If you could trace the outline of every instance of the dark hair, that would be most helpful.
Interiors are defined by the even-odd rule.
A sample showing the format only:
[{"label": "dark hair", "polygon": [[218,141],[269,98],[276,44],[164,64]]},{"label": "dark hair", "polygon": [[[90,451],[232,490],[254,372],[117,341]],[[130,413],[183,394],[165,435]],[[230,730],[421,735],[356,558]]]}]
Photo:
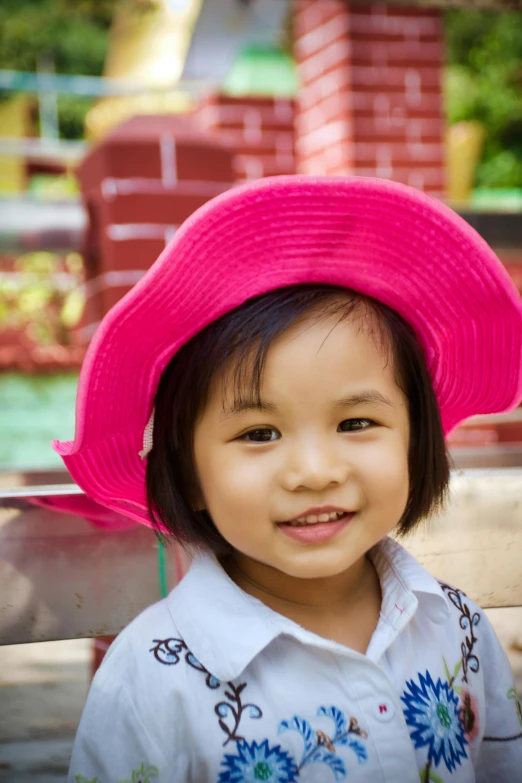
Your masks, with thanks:
[{"label": "dark hair", "polygon": [[[162,374],[156,395],[152,450],[148,456],[146,472],[147,496],[150,515],[159,537],[163,527],[182,545],[206,546],[218,554],[228,553],[232,549],[218,531],[207,511],[194,511],[191,501],[198,493],[198,483],[193,456],[193,434],[198,415],[205,408],[211,382],[219,372],[225,384],[230,373],[236,401],[246,394],[259,401],[264,364],[270,345],[291,326],[306,315],[316,312],[319,319],[337,315],[340,321],[347,318],[360,318],[361,328],[368,329],[391,358],[396,382],[407,398],[410,426],[410,438],[408,459],[410,492],[406,509],[396,528],[401,535],[409,532],[416,524],[444,503],[449,480],[449,466],[439,409],[422,350],[412,328],[393,310],[381,303],[360,293],[329,285],[311,284],[279,289],[251,299],[207,326],[182,347],[172,359]],[[232,373],[229,361],[233,356]]]}]

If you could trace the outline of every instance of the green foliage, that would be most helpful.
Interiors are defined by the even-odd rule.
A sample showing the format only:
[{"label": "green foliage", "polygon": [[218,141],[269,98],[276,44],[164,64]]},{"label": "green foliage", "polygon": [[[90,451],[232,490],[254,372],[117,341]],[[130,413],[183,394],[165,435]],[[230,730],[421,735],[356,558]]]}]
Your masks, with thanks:
[{"label": "green foliage", "polygon": [[81,140],[84,136],[84,123],[85,117],[89,109],[93,104],[93,99],[85,96],[65,95],[58,95],[58,120],[60,137],[72,140]]},{"label": "green foliage", "polygon": [[34,252],[19,257],[15,263],[15,274],[0,276],[0,328],[11,328],[25,331],[32,340],[42,345],[69,344],[68,330],[79,322],[84,309],[85,299],[83,291],[79,286],[83,278],[83,262],[78,253],[69,253],[64,261],[60,256],[46,252]]},{"label": "green foliage", "polygon": [[522,14],[506,12],[501,13],[455,9],[448,12],[446,18],[446,35],[448,55],[448,65],[445,84],[448,119],[450,123],[471,119],[483,122],[487,130],[487,135],[483,158],[477,172],[477,185],[484,187],[522,187]]},{"label": "green foliage", "polygon": [[[62,74],[101,75],[106,54],[109,29],[116,5],[123,0],[3,0],[0,4],[0,68],[35,72],[42,63],[52,61],[55,71]],[[83,137],[83,123],[85,115],[92,103],[93,99],[77,96],[60,96],[58,100],[60,134],[63,138],[76,139]],[[3,93],[1,97],[5,98],[10,93]]]},{"label": "green foliage", "polygon": [[99,75],[102,71],[106,52],[107,34],[117,0],[3,0],[0,9],[0,68],[35,71],[41,58],[52,55],[57,73]]}]

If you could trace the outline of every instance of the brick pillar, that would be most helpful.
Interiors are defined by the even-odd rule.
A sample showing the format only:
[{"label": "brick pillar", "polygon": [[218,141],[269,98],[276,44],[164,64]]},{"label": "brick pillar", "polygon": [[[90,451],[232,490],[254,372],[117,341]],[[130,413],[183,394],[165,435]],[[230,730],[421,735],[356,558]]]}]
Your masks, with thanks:
[{"label": "brick pillar", "polygon": [[300,173],[317,174],[380,176],[409,184],[441,197],[444,191],[444,119],[441,78],[444,54],[441,11],[398,6],[349,4],[340,0],[294,0],[295,55],[301,87],[298,97],[296,115],[296,151],[297,169]]},{"label": "brick pillar", "polygon": [[286,98],[247,96],[235,97],[217,93],[203,99],[194,113],[196,119],[203,131],[216,133],[220,140],[228,141],[234,152],[233,166],[236,183],[273,175],[295,173],[294,138],[294,102]]},{"label": "brick pillar", "polygon": [[205,202],[233,185],[232,151],[218,139],[202,132],[186,117],[167,115],[145,115],[132,118],[121,124],[89,152],[79,170],[84,204],[90,217],[85,251],[87,301],[83,321],[75,333],[79,344],[89,341],[103,315],[139,280],[161,252],[180,224]]}]

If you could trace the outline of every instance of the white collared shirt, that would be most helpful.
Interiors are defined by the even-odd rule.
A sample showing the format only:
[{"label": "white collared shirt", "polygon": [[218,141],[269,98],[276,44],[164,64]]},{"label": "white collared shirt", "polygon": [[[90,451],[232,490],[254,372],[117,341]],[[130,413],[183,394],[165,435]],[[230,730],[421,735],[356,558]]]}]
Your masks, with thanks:
[{"label": "white collared shirt", "polygon": [[397,543],[387,537],[369,552],[380,579],[383,599],[380,618],[365,655],[308,631],[239,589],[210,554],[198,555],[186,576],[167,598],[148,608],[121,633],[110,649],[93,682],[77,734],[69,776],[70,783],[322,783],[340,781],[378,783],[515,783],[522,778],[522,718],[508,661],[484,613],[461,592],[437,581]]}]

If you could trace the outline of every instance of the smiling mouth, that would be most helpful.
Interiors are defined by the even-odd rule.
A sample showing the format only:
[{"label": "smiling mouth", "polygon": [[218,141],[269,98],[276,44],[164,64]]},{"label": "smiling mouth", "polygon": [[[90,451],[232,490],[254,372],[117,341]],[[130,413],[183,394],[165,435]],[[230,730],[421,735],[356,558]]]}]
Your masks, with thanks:
[{"label": "smiling mouth", "polygon": [[293,527],[301,527],[314,525],[331,522],[335,522],[349,515],[348,512],[335,511],[316,515],[310,515],[292,520],[280,524]]}]

